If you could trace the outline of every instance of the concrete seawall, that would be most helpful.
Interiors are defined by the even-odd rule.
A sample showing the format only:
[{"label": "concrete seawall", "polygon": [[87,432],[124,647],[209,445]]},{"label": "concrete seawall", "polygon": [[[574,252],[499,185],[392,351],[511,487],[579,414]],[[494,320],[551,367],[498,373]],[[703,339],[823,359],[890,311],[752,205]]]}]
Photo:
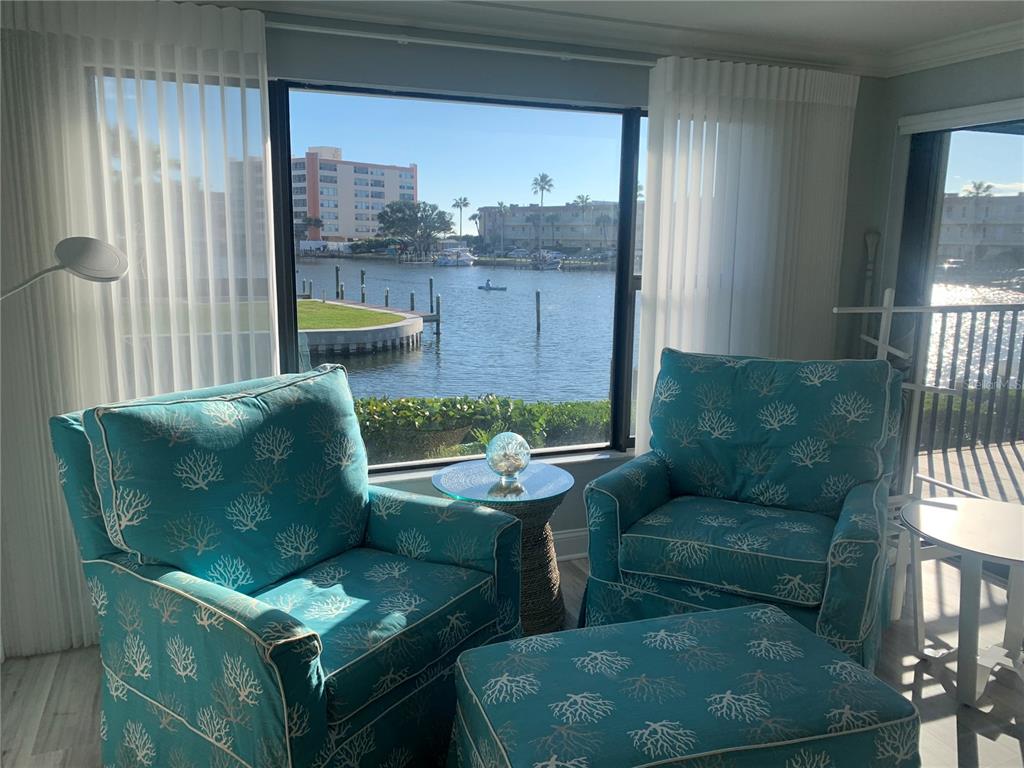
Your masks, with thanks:
[{"label": "concrete seawall", "polygon": [[[389,308],[385,310],[401,316],[402,320],[389,324],[352,329],[335,329],[301,330],[312,356],[318,357],[355,355],[388,350],[409,350],[419,348],[421,344],[423,328],[423,315],[399,311]],[[346,302],[346,306],[360,306]]]}]

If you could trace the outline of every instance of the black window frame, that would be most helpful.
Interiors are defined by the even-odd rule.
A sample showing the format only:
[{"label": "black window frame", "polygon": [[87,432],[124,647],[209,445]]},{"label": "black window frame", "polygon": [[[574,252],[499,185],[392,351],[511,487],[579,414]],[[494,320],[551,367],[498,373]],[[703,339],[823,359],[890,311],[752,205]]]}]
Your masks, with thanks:
[{"label": "black window frame", "polygon": [[[629,432],[632,401],[634,323],[636,300],[640,286],[640,277],[634,273],[636,214],[636,198],[639,170],[640,120],[648,114],[642,107],[608,107],[555,102],[540,102],[444,93],[322,84],[294,80],[274,79],[269,82],[269,107],[275,248],[276,252],[277,304],[279,323],[279,358],[282,373],[298,371],[298,336],[295,282],[295,255],[292,249],[293,222],[291,188],[290,91],[299,90],[533,108],[620,115],[622,122],[620,145],[618,235],[613,296],[613,326],[609,391],[611,418],[608,443],[577,447],[554,447],[537,451],[546,456],[571,455],[605,449],[627,451],[635,445],[635,439]],[[465,457],[404,462],[403,466],[422,468],[441,466],[459,461]]]}]

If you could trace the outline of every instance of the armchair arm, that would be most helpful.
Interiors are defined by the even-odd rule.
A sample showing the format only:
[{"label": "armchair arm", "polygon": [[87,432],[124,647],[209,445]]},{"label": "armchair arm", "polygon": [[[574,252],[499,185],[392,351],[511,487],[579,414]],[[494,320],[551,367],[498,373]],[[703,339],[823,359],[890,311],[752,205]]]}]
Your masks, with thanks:
[{"label": "armchair arm", "polygon": [[671,499],[669,468],[657,453],[649,452],[629,461],[589,483],[584,494],[588,521],[590,570],[595,577],[608,581],[619,581],[619,542],[621,534],[641,518]]},{"label": "armchair arm", "polygon": [[367,546],[411,558],[477,570],[491,575],[494,580],[494,592],[498,613],[498,631],[512,630],[519,624],[521,552],[521,523],[516,517],[487,507],[455,500],[405,492],[372,485],[368,487],[370,511],[366,539]]},{"label": "armchair arm", "polygon": [[876,481],[855,486],[846,496],[835,527],[828,556],[826,584],[816,632],[837,648],[864,663],[864,646],[879,620],[881,592],[886,562],[885,549],[886,512],[889,486],[887,477]]},{"label": "armchair arm", "polygon": [[310,765],[326,730],[326,697],[319,657],[322,648],[319,636],[294,617],[265,603],[219,585],[163,565],[139,565],[126,554],[84,561],[90,600],[99,618],[101,654],[109,698],[128,708],[146,706],[167,726],[184,727],[208,740],[214,752],[224,752],[249,764]]}]

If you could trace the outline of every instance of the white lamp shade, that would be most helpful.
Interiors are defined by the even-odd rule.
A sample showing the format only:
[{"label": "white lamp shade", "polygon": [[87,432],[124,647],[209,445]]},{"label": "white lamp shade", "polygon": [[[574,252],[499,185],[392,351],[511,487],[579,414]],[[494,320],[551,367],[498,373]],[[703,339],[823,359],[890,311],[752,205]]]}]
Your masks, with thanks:
[{"label": "white lamp shade", "polygon": [[91,237],[69,237],[59,242],[55,249],[55,258],[63,268],[81,278],[95,282],[112,282],[121,278],[128,271],[128,260],[125,254],[110,244]]}]

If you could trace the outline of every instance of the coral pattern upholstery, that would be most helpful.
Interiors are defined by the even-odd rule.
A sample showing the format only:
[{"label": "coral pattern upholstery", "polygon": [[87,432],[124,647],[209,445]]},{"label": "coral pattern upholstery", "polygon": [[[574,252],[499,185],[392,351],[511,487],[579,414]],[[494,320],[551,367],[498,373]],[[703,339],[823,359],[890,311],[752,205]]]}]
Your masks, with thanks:
[{"label": "coral pattern upholstery", "polygon": [[509,641],[466,651],[457,664],[458,704],[451,765],[455,768],[480,766],[606,768],[653,766],[749,768],[913,768],[920,765],[918,750],[919,718],[915,705],[773,605],[760,605],[593,627]]},{"label": "coral pattern upholstery", "polygon": [[665,349],[651,410],[652,450],[594,481],[586,489],[591,571],[585,603],[585,623],[592,625],[770,601],[862,663],[873,664],[880,624],[879,608],[885,561],[886,499],[897,448],[900,414],[900,378],[885,361],[779,361],[691,354]]},{"label": "coral pattern upholstery", "polygon": [[519,635],[519,521],[484,507],[368,486],[364,450],[343,368],[324,366],[314,371],[112,405],[52,418],[51,429],[59,476],[79,542],[90,599],[99,619],[105,686],[100,724],[104,765],[253,767],[428,764],[441,763],[451,730],[454,701],[451,668],[462,649]]}]

